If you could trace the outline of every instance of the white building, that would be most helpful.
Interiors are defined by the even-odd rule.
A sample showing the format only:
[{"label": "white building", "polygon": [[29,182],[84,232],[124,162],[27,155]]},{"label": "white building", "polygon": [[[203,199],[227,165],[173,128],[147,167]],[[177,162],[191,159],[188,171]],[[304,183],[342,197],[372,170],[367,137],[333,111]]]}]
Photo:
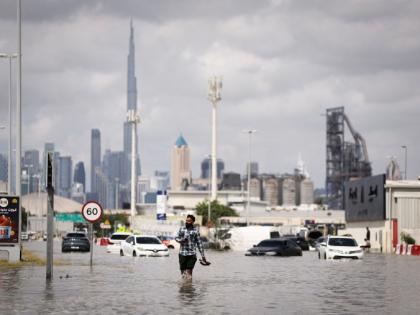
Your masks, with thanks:
[{"label": "white building", "polygon": [[393,252],[395,245],[402,243],[401,236],[401,232],[405,232],[410,234],[415,240],[418,245],[420,242],[420,181],[407,180],[397,181],[391,181],[387,180],[385,186],[385,220],[346,223],[347,229],[342,233],[350,233],[357,240],[359,244],[365,244],[364,240],[366,236],[366,227],[370,228],[370,239],[372,250],[382,251],[388,253]]}]

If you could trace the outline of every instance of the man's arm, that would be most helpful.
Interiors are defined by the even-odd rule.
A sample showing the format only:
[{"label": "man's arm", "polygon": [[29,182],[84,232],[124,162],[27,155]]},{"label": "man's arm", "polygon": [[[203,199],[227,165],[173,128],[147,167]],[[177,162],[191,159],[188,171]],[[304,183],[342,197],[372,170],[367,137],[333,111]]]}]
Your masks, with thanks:
[{"label": "man's arm", "polygon": [[184,237],[183,228],[180,228],[177,235],[176,234],[175,240],[179,243],[185,242],[184,241]]}]

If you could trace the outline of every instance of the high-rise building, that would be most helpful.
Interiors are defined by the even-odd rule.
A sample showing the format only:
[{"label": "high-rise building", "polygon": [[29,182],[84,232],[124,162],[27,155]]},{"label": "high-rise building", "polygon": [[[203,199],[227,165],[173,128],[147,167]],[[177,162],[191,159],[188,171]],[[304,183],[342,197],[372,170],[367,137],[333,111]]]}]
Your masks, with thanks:
[{"label": "high-rise building", "polygon": [[103,155],[102,169],[104,173],[109,179],[114,180],[118,179],[119,183],[126,183],[130,180],[127,176],[127,158],[126,154],[122,151],[116,151],[106,150],[104,156]]},{"label": "high-rise building", "polygon": [[[97,200],[101,205],[104,208],[110,208],[108,202],[108,196],[110,191],[109,188],[109,181],[107,177],[98,166],[95,170],[94,179],[94,186],[97,190],[95,194],[96,194]],[[110,206],[113,207],[113,205]]]},{"label": "high-rise building", "polygon": [[[250,163],[251,177],[258,177],[259,173],[259,169],[258,162],[251,161]],[[245,174],[249,175],[248,174],[249,161],[246,166],[246,169]]]},{"label": "high-rise building", "polygon": [[[205,158],[201,163],[201,178],[204,179],[208,179],[210,174],[211,169],[211,165],[212,161],[210,158]],[[217,178],[220,179],[222,178],[225,166],[223,160],[221,159],[217,159]]]},{"label": "high-rise building", "polygon": [[[81,161],[77,163],[74,170],[74,175],[73,179],[74,183],[78,183],[82,185],[82,191],[84,194],[86,187],[85,172],[84,163]],[[77,188],[77,193],[81,189],[79,185]]]},{"label": "high-rise building", "polygon": [[24,152],[23,164],[23,168],[24,167],[30,168],[30,172],[34,175],[39,173],[40,164],[39,157],[39,151],[37,150],[28,150]]},{"label": "high-rise building", "polygon": [[67,198],[69,198],[71,194],[72,182],[72,160],[70,156],[63,156],[58,158],[58,186],[56,189],[58,194]]},{"label": "high-rise building", "polygon": [[91,190],[89,190],[93,193],[97,193],[98,191],[96,185],[95,176],[97,168],[98,169],[100,169],[101,163],[101,137],[100,130],[98,129],[92,129],[91,132],[91,180],[90,184],[91,186]]},{"label": "high-rise building", "polygon": [[[129,53],[127,59],[127,110],[133,110],[137,112],[137,79],[135,73],[135,54],[134,35],[134,31],[132,21],[130,23]],[[132,135],[132,124],[124,121],[123,148],[123,150],[126,155],[128,159],[128,173],[125,175],[126,181],[130,180],[131,159]],[[136,159],[136,164],[137,176],[141,175],[141,165],[139,157],[138,143],[138,139],[135,139],[136,149],[137,154]],[[123,184],[127,184],[124,181]]]},{"label": "high-rise building", "polygon": [[171,161],[171,190],[182,190],[186,189],[191,182],[190,159],[189,150],[188,145],[184,138],[181,134],[176,141],[172,150]]}]

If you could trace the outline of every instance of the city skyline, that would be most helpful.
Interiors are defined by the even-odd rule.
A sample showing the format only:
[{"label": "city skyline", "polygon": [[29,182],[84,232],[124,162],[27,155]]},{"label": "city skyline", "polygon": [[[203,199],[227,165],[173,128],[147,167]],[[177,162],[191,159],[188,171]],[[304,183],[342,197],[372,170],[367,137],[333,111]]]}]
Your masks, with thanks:
[{"label": "city skyline", "polygon": [[[101,130],[104,148],[117,151],[122,147],[121,122],[125,120],[126,98],[127,27],[132,16],[135,29],[137,75],[141,92],[138,99],[141,122],[139,126],[141,163],[144,175],[152,174],[155,169],[169,169],[171,144],[181,130],[190,144],[193,177],[199,176],[201,159],[210,153],[211,129],[211,108],[206,99],[207,80],[212,74],[223,75],[223,98],[219,110],[219,156],[226,162],[226,170],[242,173],[247,161],[248,140],[240,131],[245,128],[256,128],[259,132],[252,140],[252,159],[259,162],[260,172],[280,172],[293,169],[300,151],[317,188],[325,186],[325,116],[325,108],[344,106],[356,129],[365,137],[372,162],[373,174],[384,173],[390,156],[397,156],[398,163],[404,170],[404,144],[408,150],[408,178],[415,179],[420,173],[420,166],[413,162],[420,158],[420,149],[417,145],[418,124],[415,120],[420,110],[417,105],[420,95],[416,85],[420,72],[417,59],[420,49],[418,36],[420,4],[411,1],[390,3],[383,1],[362,4],[357,1],[335,4],[330,2],[252,1],[215,2],[204,6],[204,2],[180,1],[177,6],[164,1],[115,3],[104,1],[62,3],[56,0],[44,3],[23,2],[22,6],[23,58],[22,76],[23,150],[42,147],[46,142],[53,142],[75,161],[85,161],[86,174],[90,174],[90,130],[95,127]],[[16,51],[15,1],[5,0],[0,5],[0,53]],[[0,115],[7,118],[8,63],[0,59]],[[8,130],[0,130],[0,152],[7,152]],[[7,120],[3,119],[0,124],[7,125]]]}]

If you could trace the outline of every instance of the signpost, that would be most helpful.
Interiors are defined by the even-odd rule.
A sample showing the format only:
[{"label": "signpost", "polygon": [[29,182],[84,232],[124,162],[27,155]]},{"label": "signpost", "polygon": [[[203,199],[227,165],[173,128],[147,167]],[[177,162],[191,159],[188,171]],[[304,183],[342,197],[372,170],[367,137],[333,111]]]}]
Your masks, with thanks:
[{"label": "signpost", "polygon": [[89,226],[90,242],[91,246],[90,247],[90,265],[92,268],[93,260],[93,223],[101,219],[103,212],[103,210],[100,204],[96,202],[92,201],[88,201],[88,202],[84,204],[81,211],[83,216],[85,220],[89,222]]},{"label": "signpost", "polygon": [[54,184],[55,180],[54,171],[54,152],[47,152],[46,161],[47,168],[46,171],[46,187],[48,199],[47,200],[47,252],[46,275],[46,279],[51,281],[53,273],[53,248],[54,210]]}]

